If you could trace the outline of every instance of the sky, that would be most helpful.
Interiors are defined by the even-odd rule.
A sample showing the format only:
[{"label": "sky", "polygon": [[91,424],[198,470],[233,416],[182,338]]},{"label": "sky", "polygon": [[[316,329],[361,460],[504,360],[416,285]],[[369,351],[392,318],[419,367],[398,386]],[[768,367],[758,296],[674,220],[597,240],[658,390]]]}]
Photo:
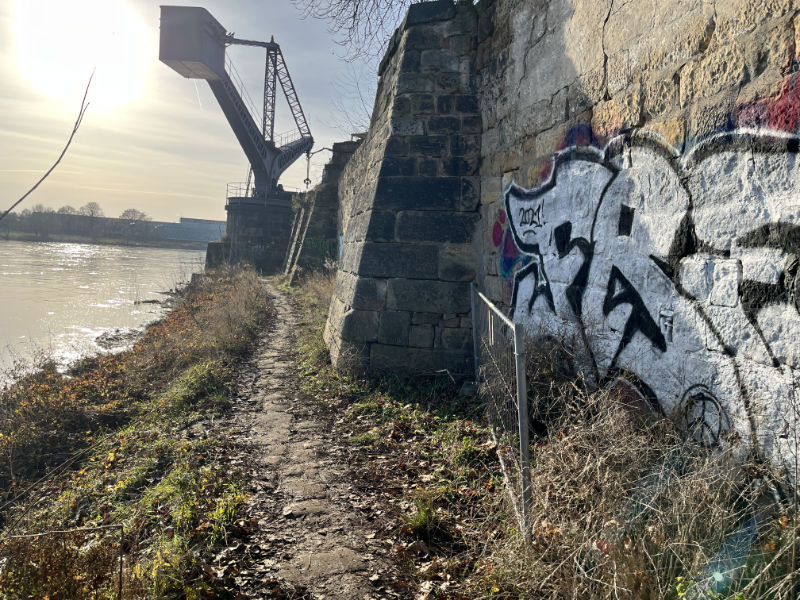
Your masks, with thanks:
[{"label": "sky", "polygon": [[[80,129],[60,166],[16,211],[39,204],[57,209],[67,204],[77,208],[91,201],[98,202],[107,216],[117,216],[126,208],[137,208],[156,220],[172,221],[185,217],[225,220],[226,183],[245,181],[248,170],[247,160],[205,80],[186,79],[158,60],[159,1],[147,0],[0,0],[0,209],[5,210],[37,181],[58,157],[72,129],[89,75],[96,69],[88,97],[89,105]],[[179,0],[171,4],[205,7],[235,37],[267,41],[272,34],[281,48],[318,149],[349,138],[352,128],[341,115],[342,106],[355,116],[362,112],[351,88],[356,77],[364,88],[375,89],[375,65],[346,63],[339,57],[344,54],[322,20],[305,19],[290,0]],[[235,46],[227,50],[257,107],[261,105],[265,57],[263,49]],[[302,156],[279,180],[288,189],[305,189],[306,161]],[[275,133],[295,129],[290,112],[279,92]],[[330,152],[321,152],[312,158],[311,179],[316,184]]]}]

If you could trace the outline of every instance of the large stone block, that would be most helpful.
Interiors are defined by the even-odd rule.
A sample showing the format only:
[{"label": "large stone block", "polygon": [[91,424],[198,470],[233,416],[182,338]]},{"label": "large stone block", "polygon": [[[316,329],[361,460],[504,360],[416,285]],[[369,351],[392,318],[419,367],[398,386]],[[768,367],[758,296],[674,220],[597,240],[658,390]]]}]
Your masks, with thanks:
[{"label": "large stone block", "polygon": [[399,277],[419,279],[433,279],[437,277],[438,247],[432,244],[410,243],[374,243],[368,242],[364,244],[360,263],[358,267],[358,274],[368,277]]},{"label": "large stone block", "polygon": [[354,343],[370,342],[376,341],[378,336],[379,318],[380,313],[375,311],[365,311],[352,309],[342,314],[341,339]]},{"label": "large stone block", "polygon": [[409,334],[411,326],[411,313],[406,311],[396,311],[384,310],[380,315],[380,320],[378,338],[379,343],[403,346],[409,345]]},{"label": "large stone block", "polygon": [[478,157],[471,157],[467,158],[458,156],[454,157],[444,158],[440,160],[440,174],[444,176],[468,176],[474,174],[477,170],[479,161]]},{"label": "large stone block", "polygon": [[408,340],[408,345],[417,348],[429,348],[433,347],[434,335],[434,325],[414,325],[410,328]]},{"label": "large stone block", "polygon": [[445,368],[446,362],[445,355],[441,352],[433,349],[421,348],[412,348],[380,344],[371,344],[370,351],[370,366],[372,370],[379,371],[423,373],[431,373]]},{"label": "large stone block", "polygon": [[454,156],[479,156],[481,145],[481,137],[478,135],[469,135],[458,134],[450,136],[450,153]]},{"label": "large stone block", "polygon": [[432,92],[434,89],[434,82],[430,75],[417,73],[401,73],[398,79],[395,90],[398,95],[402,94],[422,92]]},{"label": "large stone block", "polygon": [[396,157],[392,158],[386,158],[381,162],[380,176],[412,176],[417,174],[416,163],[416,159],[411,157]]},{"label": "large stone block", "polygon": [[385,210],[423,210],[458,211],[466,209],[462,200],[462,182],[460,178],[452,177],[442,177],[433,179],[426,177],[381,177],[378,181],[377,189],[375,195],[375,206]]},{"label": "large stone block", "polygon": [[407,310],[416,312],[455,313],[470,312],[470,284],[457,282],[430,281],[407,279],[393,279],[389,281],[387,295],[387,307],[394,310]]},{"label": "large stone block", "polygon": [[[474,280],[476,273],[476,260],[474,248],[470,245],[457,245],[455,246],[447,246],[440,249],[439,256],[439,279],[446,281],[454,281],[469,282]],[[476,225],[480,222],[476,220]]]},{"label": "large stone block", "polygon": [[449,72],[459,72],[460,61],[458,56],[450,52],[432,49],[421,52],[420,67],[422,71]]},{"label": "large stone block", "polygon": [[441,37],[436,30],[432,28],[422,27],[415,27],[407,30],[405,34],[406,40],[406,47],[412,47],[418,50],[441,48]]},{"label": "large stone block", "polygon": [[351,305],[354,309],[378,311],[382,309],[385,305],[387,289],[387,281],[354,276],[356,279],[352,287],[352,294],[349,299]]},{"label": "large stone block", "polygon": [[440,135],[423,135],[419,136],[412,136],[408,138],[410,152],[421,154],[428,158],[442,155],[448,149],[448,137]]},{"label": "large stone block", "polygon": [[439,22],[451,19],[455,16],[455,6],[451,0],[436,0],[434,1],[414,4],[410,6],[403,26],[407,28],[417,25]]},{"label": "large stone block", "polygon": [[445,243],[470,243],[479,216],[474,213],[443,213],[431,211],[407,212],[399,212],[397,224],[397,238],[401,241],[425,241]]},{"label": "large stone block", "polygon": [[458,118],[446,116],[438,116],[434,117],[431,117],[428,122],[428,132],[433,135],[440,134],[449,134],[458,133],[461,129],[461,123]]},{"label": "large stone block", "polygon": [[442,347],[448,350],[470,350],[473,346],[472,329],[460,328],[446,328],[441,331],[441,339]]},{"label": "large stone block", "polygon": [[364,214],[368,221],[365,234],[365,239],[369,241],[381,242],[386,241],[393,241],[395,238],[395,231],[396,213],[394,211],[374,210]]}]

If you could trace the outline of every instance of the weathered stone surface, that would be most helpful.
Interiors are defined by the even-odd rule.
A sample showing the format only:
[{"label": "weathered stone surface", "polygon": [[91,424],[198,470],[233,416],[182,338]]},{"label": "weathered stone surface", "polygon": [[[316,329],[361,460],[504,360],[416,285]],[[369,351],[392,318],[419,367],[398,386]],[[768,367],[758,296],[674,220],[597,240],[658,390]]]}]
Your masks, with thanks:
[{"label": "weathered stone surface", "polygon": [[438,271],[439,279],[445,281],[453,281],[468,282],[474,280],[476,273],[476,255],[473,247],[469,245],[450,245],[441,248],[439,254],[439,269]]},{"label": "weathered stone surface", "polygon": [[409,9],[403,26],[407,27],[452,19],[455,15],[455,9],[451,0],[437,0],[430,2],[413,4]]},{"label": "weathered stone surface", "polygon": [[426,50],[421,53],[420,62],[420,68],[423,71],[446,72],[459,72],[459,56],[448,51],[436,50]]},{"label": "weathered stone surface", "polygon": [[447,243],[467,243],[471,241],[478,215],[474,213],[445,213],[430,211],[404,211],[397,214],[397,238],[401,241],[425,241]]},{"label": "weathered stone surface", "polygon": [[411,313],[404,311],[396,311],[386,310],[380,313],[380,321],[378,337],[378,341],[381,343],[401,346],[405,346],[409,344],[409,337],[411,318]]},{"label": "weathered stone surface", "polygon": [[462,201],[462,182],[460,178],[450,177],[429,178],[425,177],[382,177],[378,180],[378,184],[375,196],[375,206],[385,210],[407,210],[460,211],[466,208]]},{"label": "weathered stone surface", "polygon": [[470,306],[469,285],[465,283],[434,281],[426,281],[407,279],[393,279],[388,282],[387,301],[387,307],[396,310],[407,310],[419,312],[444,312],[449,309],[458,312],[469,312]]},{"label": "weathered stone surface", "polygon": [[458,327],[460,328],[446,328],[441,331],[441,339],[442,345],[445,349],[452,350],[470,350],[473,344],[472,337],[472,333],[471,329],[465,329]]},{"label": "weathered stone surface", "polygon": [[437,278],[438,247],[433,244],[390,242],[392,243],[376,243],[366,242],[363,246],[361,260],[357,268],[358,275],[364,277],[404,277],[424,279],[433,279]]},{"label": "weathered stone surface", "polygon": [[434,89],[434,81],[428,74],[412,73],[401,73],[398,79],[396,89],[396,94],[403,94],[419,92],[432,92]]},{"label": "weathered stone surface", "polygon": [[449,137],[440,135],[423,135],[421,136],[412,136],[408,138],[409,152],[415,154],[420,154],[426,157],[439,156],[448,149]]},{"label": "weathered stone surface", "polygon": [[349,310],[342,315],[342,328],[345,333],[345,339],[358,343],[376,341],[378,335],[379,317],[379,313],[375,311]]},{"label": "weathered stone surface", "polygon": [[434,336],[434,327],[431,325],[415,325],[410,328],[408,339],[408,344],[410,347],[425,348],[430,348],[433,346]]},{"label": "weathered stone surface", "polygon": [[446,360],[444,354],[438,350],[423,348],[413,348],[379,344],[372,344],[370,348],[370,367],[379,371],[404,372],[429,373],[445,368]]},{"label": "weathered stone surface", "polygon": [[[443,321],[450,321],[457,329],[463,314],[469,311],[469,281],[475,274],[471,245],[479,217],[480,181],[477,175],[483,121],[473,79],[477,24],[475,9],[466,2],[455,5],[448,0],[413,7],[381,64],[381,76],[370,133],[344,170],[339,186],[340,208],[344,241],[340,272],[325,337],[338,356],[342,340],[367,358],[369,368],[383,368],[390,364],[397,368],[428,371],[434,367],[462,369],[469,361],[455,334],[448,334],[446,348],[436,330]],[[454,315],[443,320],[442,314]]]},{"label": "weathered stone surface", "polygon": [[378,311],[385,305],[387,285],[386,280],[372,279],[361,277],[353,277],[354,281],[354,289],[350,295],[352,307],[356,309],[363,310]]},{"label": "weathered stone surface", "polygon": [[438,323],[441,317],[441,313],[434,313],[418,312],[413,314],[412,320],[412,324],[417,325],[423,324],[434,325]]},{"label": "weathered stone surface", "polygon": [[380,176],[385,176],[389,177],[396,176],[413,176],[417,174],[417,170],[416,168],[417,162],[415,158],[405,157],[398,157],[396,158],[386,158],[382,163],[380,172]]}]

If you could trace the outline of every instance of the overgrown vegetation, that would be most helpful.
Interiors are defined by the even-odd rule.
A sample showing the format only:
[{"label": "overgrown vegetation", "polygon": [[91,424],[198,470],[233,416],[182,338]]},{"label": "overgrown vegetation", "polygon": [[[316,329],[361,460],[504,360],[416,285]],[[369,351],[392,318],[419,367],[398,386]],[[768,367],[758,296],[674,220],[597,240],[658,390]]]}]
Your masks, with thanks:
[{"label": "overgrown vegetation", "polygon": [[529,359],[533,509],[528,544],[524,541],[506,493],[495,446],[478,401],[459,397],[450,383],[437,379],[361,378],[331,368],[321,336],[332,283],[332,278],[315,273],[299,283],[295,293],[307,317],[299,361],[306,390],[334,413],[336,425],[353,446],[353,468],[367,487],[379,488],[384,501],[395,508],[395,546],[422,598],[613,598],[648,599],[708,598],[747,600],[797,597],[800,576],[796,573],[795,546],[798,529],[793,503],[780,500],[764,465],[738,463],[723,452],[698,446],[672,421],[654,412],[645,412],[618,390],[592,390],[570,369],[563,350],[535,352]]},{"label": "overgrown vegetation", "polygon": [[0,589],[4,598],[116,598],[121,576],[124,598],[187,598],[224,597],[225,584],[205,559],[230,536],[244,534],[251,526],[239,517],[245,499],[239,467],[229,463],[230,441],[218,424],[218,417],[227,407],[236,364],[250,351],[269,314],[265,295],[255,272],[238,270],[199,277],[185,290],[182,301],[161,321],[151,327],[132,349],[121,354],[85,360],[65,375],[50,368],[24,378],[0,394],[0,485],[4,526],[0,536]]}]

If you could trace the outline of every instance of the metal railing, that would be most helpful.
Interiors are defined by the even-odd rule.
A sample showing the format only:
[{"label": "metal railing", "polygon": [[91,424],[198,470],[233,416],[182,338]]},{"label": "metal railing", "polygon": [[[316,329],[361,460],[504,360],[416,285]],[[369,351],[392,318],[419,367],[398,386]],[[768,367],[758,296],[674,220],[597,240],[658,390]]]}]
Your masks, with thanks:
[{"label": "metal railing", "polygon": [[522,326],[514,323],[503,314],[473,283],[471,289],[475,375],[479,396],[486,404],[486,414],[495,443],[513,507],[524,538],[528,539],[530,530],[531,492],[530,451],[527,388],[525,368],[525,346]]},{"label": "metal railing", "polygon": [[230,57],[226,55],[225,60],[226,66],[226,70],[237,92],[238,92],[250,114],[256,123],[260,123],[262,119],[262,111],[256,108],[256,104],[248,92],[243,79],[236,68]]}]

